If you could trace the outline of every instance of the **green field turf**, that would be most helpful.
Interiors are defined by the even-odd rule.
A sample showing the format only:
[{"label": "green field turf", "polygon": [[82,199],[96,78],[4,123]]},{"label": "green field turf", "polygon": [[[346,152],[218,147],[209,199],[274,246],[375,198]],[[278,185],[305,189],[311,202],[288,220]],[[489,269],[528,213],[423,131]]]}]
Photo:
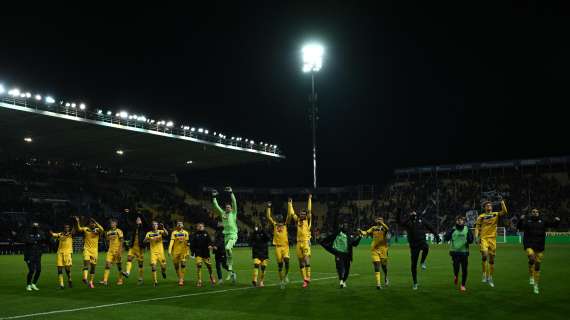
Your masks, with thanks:
[{"label": "green field turf", "polygon": [[[453,286],[450,259],[445,245],[431,247],[427,271],[419,271],[420,290],[412,292],[409,268],[409,251],[407,246],[391,246],[389,268],[391,286],[381,291],[375,289],[368,247],[358,247],[347,289],[339,289],[332,256],[314,245],[312,262],[313,280],[309,289],[302,289],[297,262],[293,260],[290,276],[292,283],[284,290],[277,288],[276,262],[271,260],[266,281],[267,288],[250,288],[251,270],[250,249],[236,249],[235,268],[238,272],[238,285],[195,288],[195,267],[191,259],[187,284],[183,289],[177,286],[173,268],[169,264],[168,279],[161,281],[159,288],[153,288],[150,279],[150,267],[146,266],[146,283],[138,287],[133,276],[122,286],[87,288],[81,283],[81,255],[74,255],[74,289],[56,290],[57,281],[54,255],[44,255],[42,276],[39,284],[40,292],[25,292],[25,279],[26,269],[22,256],[0,256],[0,318],[54,311],[65,311],[60,313],[40,314],[25,318],[34,319],[224,319],[289,319],[293,318],[362,319],[384,318],[391,319],[447,319],[460,314],[462,318],[497,319],[568,319],[570,315],[570,278],[568,271],[570,260],[570,245],[548,245],[542,270],[541,295],[532,294],[528,281],[526,257],[520,245],[499,245],[495,277],[496,288],[492,288],[480,282],[481,272],[480,258],[474,246],[470,262],[470,273],[467,293],[461,293]],[[104,254],[100,254],[96,280],[102,278]],[[110,281],[116,280],[116,270],[112,270]],[[138,273],[134,265],[133,274]]]}]

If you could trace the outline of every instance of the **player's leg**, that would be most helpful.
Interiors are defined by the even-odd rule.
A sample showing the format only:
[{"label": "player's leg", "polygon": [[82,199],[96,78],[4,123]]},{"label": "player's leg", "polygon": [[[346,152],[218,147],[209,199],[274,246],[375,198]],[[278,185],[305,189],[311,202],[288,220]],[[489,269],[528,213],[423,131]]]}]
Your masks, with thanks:
[{"label": "player's leg", "polygon": [[66,265],[64,268],[67,277],[68,287],[71,288],[72,288],[72,284],[71,265]]},{"label": "player's leg", "polygon": [[257,285],[259,271],[260,263],[259,259],[255,258],[253,259],[253,263],[252,282],[252,286],[256,287]]},{"label": "player's leg", "polygon": [[96,269],[96,257],[91,257],[91,259],[89,265],[90,270],[89,271],[89,286],[90,288],[94,288],[94,280]]},{"label": "player's leg", "polygon": [[533,290],[535,294],[539,294],[539,285],[541,273],[541,266],[543,258],[543,252],[535,252],[534,275],[534,283]]},{"label": "player's leg", "polygon": [[344,288],[343,275],[344,277],[344,268],[345,266],[340,255],[335,255],[335,265],[339,281],[339,286],[340,288]]},{"label": "player's leg", "polygon": [[496,248],[496,242],[490,241],[489,240],[488,251],[488,283],[491,287],[495,287],[493,278],[495,266]]},{"label": "player's leg", "polygon": [[202,285],[202,258],[197,256],[196,258],[196,262],[197,280],[197,287],[201,287]]},{"label": "player's leg", "polygon": [[308,240],[305,248],[304,249],[305,270],[306,278],[306,282],[310,282],[311,278],[311,267],[310,263],[311,259],[311,252],[310,243]]},{"label": "player's leg", "polygon": [[298,259],[301,277],[303,279],[307,278],[306,277],[305,270],[305,262],[301,248],[301,243],[298,242],[296,245],[296,252]]},{"label": "player's leg", "polygon": [[84,258],[82,272],[82,279],[83,283],[87,284],[88,282],[88,277],[90,265],[90,261],[88,257],[86,260],[84,256]]},{"label": "player's leg", "polygon": [[64,284],[63,267],[64,266],[57,266],[58,282],[60,290],[65,288]]},{"label": "player's leg", "polygon": [[155,287],[158,286],[157,271],[157,267],[156,263],[151,263],[151,268],[153,283]]},{"label": "player's leg", "polygon": [[420,252],[420,248],[417,248],[413,247],[415,248],[410,248],[411,258],[411,271],[413,282],[413,289],[416,290],[417,288],[417,265],[419,257]]},{"label": "player's leg", "polygon": [[37,290],[35,291],[39,290],[36,286],[39,280],[39,278],[41,274],[41,257],[38,257],[34,259],[34,261],[33,265],[34,271],[32,281],[32,289]]},{"label": "player's leg", "polygon": [[137,257],[138,261],[138,268],[139,274],[138,283],[140,286],[143,282],[144,276],[144,257],[141,252],[140,256]]},{"label": "player's leg", "polygon": [[381,265],[381,260],[380,253],[378,249],[372,249],[371,254],[371,258],[373,266],[376,285],[377,289],[381,289],[382,285],[381,284],[381,271],[380,273]]},{"label": "player's leg", "polygon": [[465,288],[468,275],[468,255],[463,255],[461,261],[460,260],[461,264],[460,263],[462,276],[461,283],[461,290],[465,292]]},{"label": "player's leg", "polygon": [[160,261],[161,270],[161,274],[163,279],[166,279],[167,275],[166,277],[167,262],[164,256],[164,254],[162,254]]},{"label": "player's leg", "polygon": [[263,261],[262,259],[260,266],[259,281],[259,285],[260,287],[264,287],[264,286],[265,273],[266,267],[269,261],[268,259],[264,259]]},{"label": "player's leg", "polygon": [[380,262],[382,270],[384,274],[384,281],[385,285],[389,286],[388,269],[388,260],[387,256],[382,258]]},{"label": "player's leg", "polygon": [[535,264],[536,260],[535,254],[533,249],[529,248],[527,248],[526,251],[528,259],[528,265],[529,279],[529,283],[530,285],[534,285],[535,282],[534,277]]},{"label": "player's leg", "polygon": [[122,274],[126,277],[128,277],[129,276],[132,269],[132,262],[134,258],[134,256],[131,252],[132,249],[130,249],[127,258],[126,267],[126,271]]},{"label": "player's leg", "polygon": [[458,279],[460,264],[459,258],[457,254],[451,252],[452,266],[454,278],[454,284],[457,285],[458,283]]},{"label": "player's leg", "polygon": [[487,268],[488,260],[488,254],[489,256],[487,242],[485,239],[480,239],[480,247],[482,266],[482,282],[486,283],[488,279],[489,274],[488,273],[488,266]]},{"label": "player's leg", "polygon": [[343,280],[346,288],[346,283],[349,276],[351,264],[351,260],[349,256],[348,255],[343,257],[344,261],[344,266],[345,264],[344,271]]},{"label": "player's leg", "polygon": [[229,280],[231,279],[235,284],[236,280],[236,274],[234,270],[233,269],[233,248],[235,244],[237,241],[237,237],[231,236],[230,237],[226,237],[225,242],[226,242],[225,247],[227,264],[230,273],[228,281]]},{"label": "player's leg", "polygon": [[218,283],[221,283],[223,275],[222,274],[222,264],[221,257],[216,251],[215,256],[215,267],[217,275],[218,281]]},{"label": "player's leg", "polygon": [[275,248],[275,253],[276,259],[278,266],[278,273],[281,284],[284,280],[283,269],[284,264],[283,261],[283,252],[282,248],[283,247],[277,246]]},{"label": "player's leg", "polygon": [[214,286],[216,282],[214,278],[213,273],[211,261],[209,257],[205,259],[204,258],[204,262],[208,271],[210,282],[211,286]]},{"label": "player's leg", "polygon": [[100,283],[106,286],[108,285],[108,280],[110,272],[110,268],[113,260],[111,259],[112,255],[109,253],[107,253],[107,257],[105,263],[103,279]]},{"label": "player's leg", "polygon": [[421,266],[422,270],[426,270],[427,268],[426,261],[429,251],[429,246],[425,242],[421,248]]},{"label": "player's leg", "polygon": [[117,268],[118,274],[117,285],[122,285],[123,283],[123,274],[122,263],[120,257],[121,256],[117,256],[116,266]]},{"label": "player's leg", "polygon": [[32,289],[31,287],[33,275],[34,273],[34,268],[31,260],[25,260],[28,270],[26,277],[27,285],[26,289],[27,291],[31,291]]},{"label": "player's leg", "polygon": [[180,256],[177,254],[173,254],[172,257],[172,261],[175,271],[176,274],[180,285],[181,276],[180,269],[180,263],[181,265]]}]

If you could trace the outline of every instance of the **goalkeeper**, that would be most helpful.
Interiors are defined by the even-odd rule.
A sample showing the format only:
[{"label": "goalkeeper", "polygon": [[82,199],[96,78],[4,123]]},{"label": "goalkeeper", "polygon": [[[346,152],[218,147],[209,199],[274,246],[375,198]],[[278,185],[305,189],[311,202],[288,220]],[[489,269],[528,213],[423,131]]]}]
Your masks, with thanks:
[{"label": "goalkeeper", "polygon": [[218,192],[216,190],[212,190],[213,205],[215,210],[220,216],[222,219],[224,228],[223,232],[224,238],[224,243],[229,274],[226,280],[230,280],[236,284],[237,276],[233,268],[233,254],[232,250],[237,241],[238,237],[237,214],[237,202],[231,187],[226,187],[225,191],[229,193],[231,198],[231,204],[226,203],[223,211],[217,201]]}]

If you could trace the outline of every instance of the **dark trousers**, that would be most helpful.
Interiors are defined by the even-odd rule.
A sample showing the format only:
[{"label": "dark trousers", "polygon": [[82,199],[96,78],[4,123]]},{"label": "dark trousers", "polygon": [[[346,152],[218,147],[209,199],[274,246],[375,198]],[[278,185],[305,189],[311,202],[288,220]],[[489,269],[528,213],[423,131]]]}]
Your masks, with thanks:
[{"label": "dark trousers", "polygon": [[461,267],[462,274],[461,283],[464,287],[465,286],[467,278],[468,270],[467,272],[468,262],[468,255],[464,254],[457,254],[451,253],[451,256],[453,264],[453,268],[454,276],[458,278],[459,271]]},{"label": "dark trousers", "polygon": [[345,254],[336,254],[335,257],[336,268],[339,279],[339,280],[346,281],[349,275],[351,263],[351,260],[349,256]]},{"label": "dark trousers", "polygon": [[230,270],[228,268],[227,261],[224,249],[222,249],[221,252],[216,251],[215,254],[215,266],[218,279],[218,280],[222,279],[222,268],[226,270],[226,271]]},{"label": "dark trousers", "polygon": [[421,264],[425,263],[427,256],[429,252],[429,247],[426,242],[422,244],[418,245],[410,248],[411,254],[411,271],[414,285],[415,284],[417,284],[417,265],[420,252],[422,253],[421,258]]},{"label": "dark trousers", "polygon": [[33,283],[33,284],[37,284],[38,281],[41,273],[41,256],[37,256],[39,257],[28,257],[25,261],[27,265],[28,269],[27,278],[27,284],[29,285]]}]

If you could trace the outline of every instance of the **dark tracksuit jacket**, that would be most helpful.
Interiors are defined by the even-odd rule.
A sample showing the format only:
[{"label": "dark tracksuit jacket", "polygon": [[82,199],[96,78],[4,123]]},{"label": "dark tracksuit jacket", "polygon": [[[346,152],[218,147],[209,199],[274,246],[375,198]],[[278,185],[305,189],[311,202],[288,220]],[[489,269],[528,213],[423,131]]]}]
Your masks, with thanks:
[{"label": "dark tracksuit jacket", "polygon": [[265,230],[261,230],[254,231],[251,237],[252,254],[252,258],[255,259],[264,260],[268,259],[268,249],[269,245],[268,245],[270,238],[269,234]]},{"label": "dark tracksuit jacket", "polygon": [[523,246],[525,250],[530,248],[538,252],[544,251],[545,245],[546,229],[556,227],[559,222],[555,221],[546,221],[540,216],[534,219],[531,217],[525,217],[525,219],[519,219],[517,227],[520,230],[524,232],[523,241]]},{"label": "dark tracksuit jacket", "polygon": [[197,231],[192,234],[190,241],[190,248],[192,253],[195,257],[208,258],[210,257],[210,252],[209,248],[212,244],[211,238],[208,233],[204,230],[200,231]]}]

